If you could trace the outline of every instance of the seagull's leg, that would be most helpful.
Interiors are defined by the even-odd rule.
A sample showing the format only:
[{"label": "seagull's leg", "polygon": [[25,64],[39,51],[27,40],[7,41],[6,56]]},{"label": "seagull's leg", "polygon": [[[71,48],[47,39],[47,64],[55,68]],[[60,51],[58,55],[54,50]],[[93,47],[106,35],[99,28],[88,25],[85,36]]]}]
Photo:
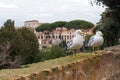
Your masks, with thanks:
[{"label": "seagull's leg", "polygon": [[73,58],[75,58],[74,49],[73,51]]},{"label": "seagull's leg", "polygon": [[93,47],[93,55],[95,53],[95,49],[93,45],[92,49]]},{"label": "seagull's leg", "polygon": [[100,51],[100,47],[98,47],[98,53]]},{"label": "seagull's leg", "polygon": [[101,50],[100,52],[101,48],[99,46],[98,49],[98,53],[101,53]]},{"label": "seagull's leg", "polygon": [[78,52],[79,54],[80,49],[79,51],[79,48],[77,51],[78,53],[75,55],[78,59],[79,57]]},{"label": "seagull's leg", "polygon": [[77,51],[78,53],[77,49],[75,53],[75,58],[77,58]]}]

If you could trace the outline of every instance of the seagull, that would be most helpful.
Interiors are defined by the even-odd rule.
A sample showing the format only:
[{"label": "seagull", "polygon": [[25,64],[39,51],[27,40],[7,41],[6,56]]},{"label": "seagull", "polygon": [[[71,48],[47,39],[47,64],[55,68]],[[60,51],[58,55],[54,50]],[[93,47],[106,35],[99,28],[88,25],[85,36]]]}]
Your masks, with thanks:
[{"label": "seagull", "polygon": [[82,37],[83,36],[81,35],[85,33],[80,30],[76,30],[74,34],[76,35],[67,43],[67,48],[73,51],[73,57],[76,57],[74,55],[74,51],[78,51],[83,45],[84,44],[83,41],[84,43],[84,38]]},{"label": "seagull", "polygon": [[94,52],[94,47],[98,47],[98,50],[100,46],[103,45],[104,40],[103,35],[104,34],[100,31],[97,31],[96,34],[91,37],[88,43],[88,46],[92,46],[93,48],[93,54]]}]

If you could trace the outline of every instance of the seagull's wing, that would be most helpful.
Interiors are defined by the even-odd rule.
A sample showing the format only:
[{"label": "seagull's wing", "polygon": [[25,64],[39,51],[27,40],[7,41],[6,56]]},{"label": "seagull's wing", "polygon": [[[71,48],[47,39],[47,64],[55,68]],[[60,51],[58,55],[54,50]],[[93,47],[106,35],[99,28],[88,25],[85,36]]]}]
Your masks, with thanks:
[{"label": "seagull's wing", "polygon": [[94,36],[92,36],[89,41],[88,44],[88,46],[92,46],[91,45],[94,41]]},{"label": "seagull's wing", "polygon": [[73,43],[73,39],[72,39],[67,43],[67,47],[70,48],[70,45],[71,47]]}]

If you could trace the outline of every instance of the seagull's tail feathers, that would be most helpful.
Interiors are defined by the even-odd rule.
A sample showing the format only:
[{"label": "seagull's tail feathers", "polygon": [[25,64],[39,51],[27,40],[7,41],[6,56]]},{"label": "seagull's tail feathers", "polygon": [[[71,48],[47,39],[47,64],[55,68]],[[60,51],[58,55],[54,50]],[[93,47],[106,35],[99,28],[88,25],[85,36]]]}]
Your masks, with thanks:
[{"label": "seagull's tail feathers", "polygon": [[65,51],[68,55],[72,54],[72,50],[68,47],[67,46]]},{"label": "seagull's tail feathers", "polygon": [[90,42],[89,44],[88,42],[87,46],[91,46]]},{"label": "seagull's tail feathers", "polygon": [[70,50],[69,46],[68,48],[67,46],[66,50]]}]

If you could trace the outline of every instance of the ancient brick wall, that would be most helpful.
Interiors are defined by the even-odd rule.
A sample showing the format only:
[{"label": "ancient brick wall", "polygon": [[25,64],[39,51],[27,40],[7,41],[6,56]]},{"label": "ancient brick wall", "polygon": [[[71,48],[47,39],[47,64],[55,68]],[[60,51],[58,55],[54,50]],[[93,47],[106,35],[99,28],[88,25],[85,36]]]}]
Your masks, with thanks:
[{"label": "ancient brick wall", "polygon": [[59,66],[51,69],[45,70],[41,72],[35,73],[29,75],[23,76],[12,80],[120,80],[120,76],[119,78],[120,72],[120,46],[119,44],[116,48],[116,46],[111,48],[105,49],[104,54],[91,58],[87,59],[79,60],[77,62],[69,64],[67,64],[64,66]]}]

